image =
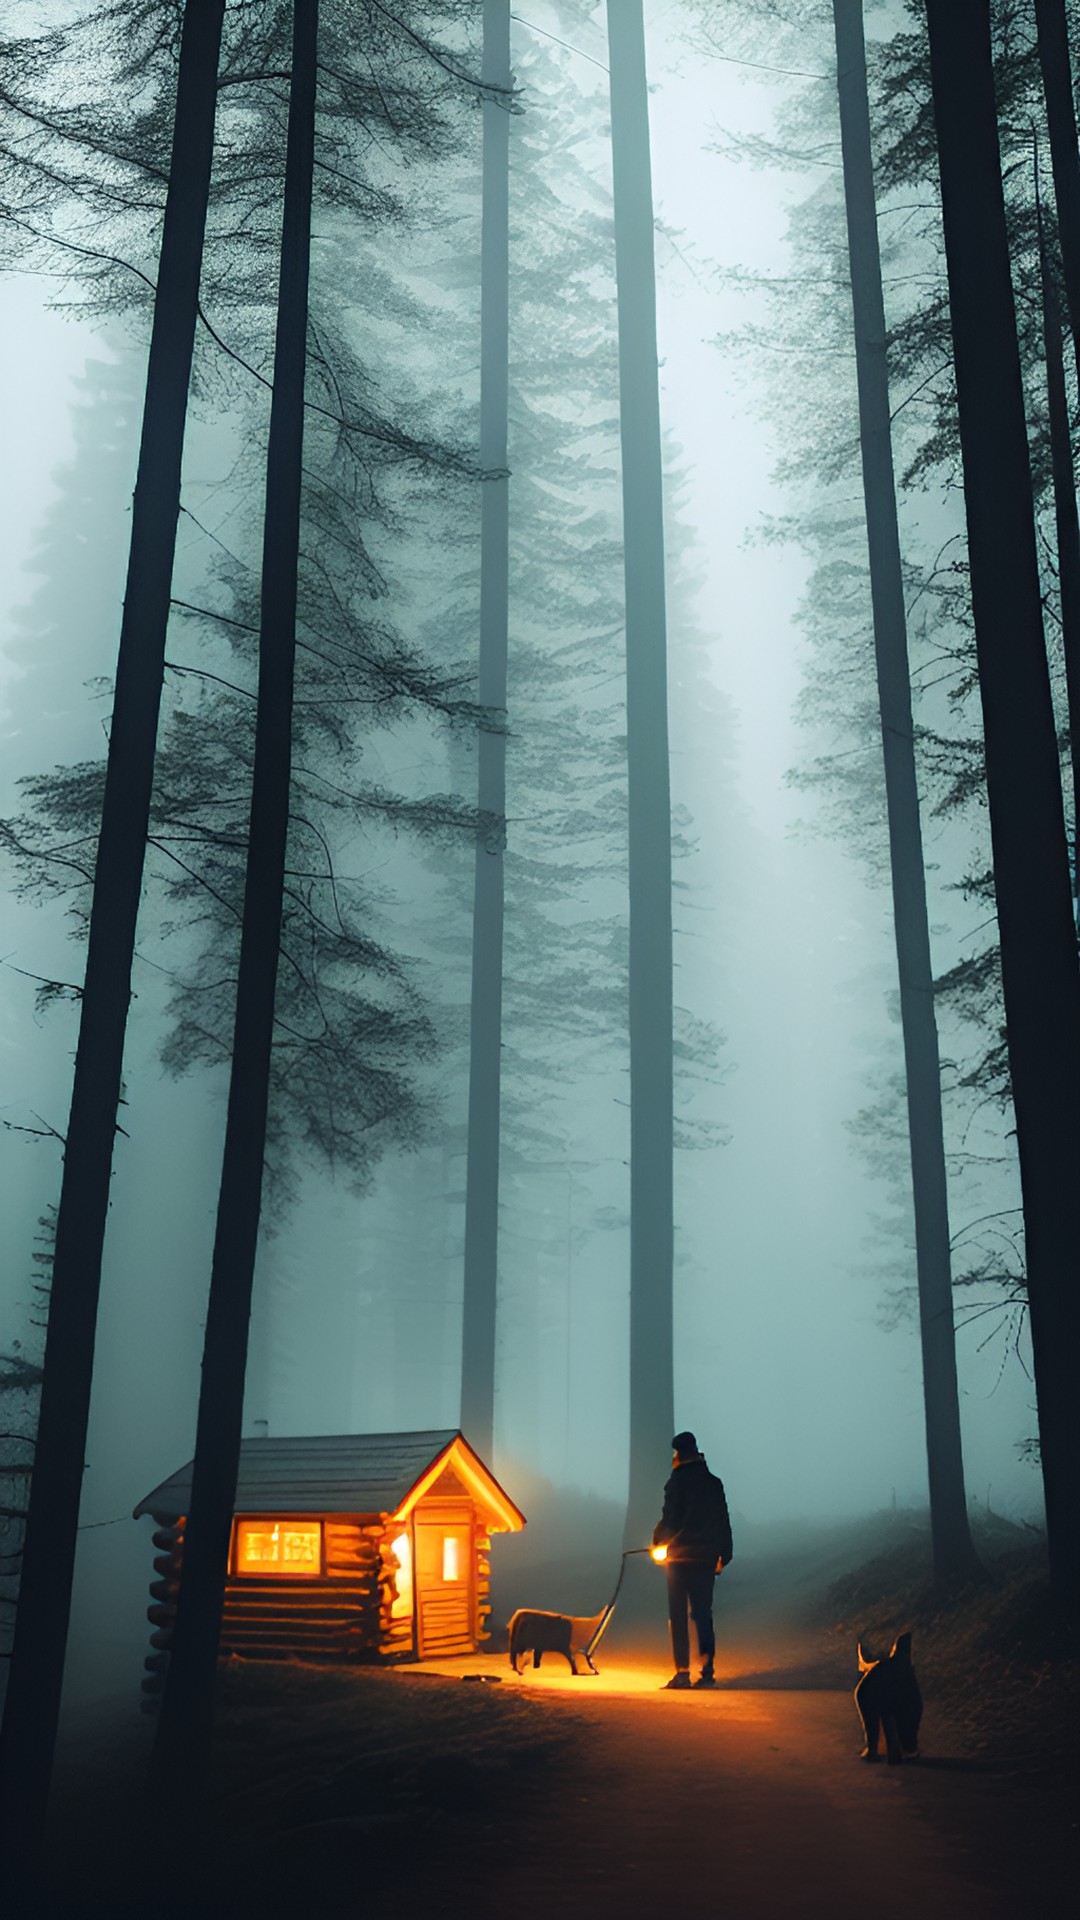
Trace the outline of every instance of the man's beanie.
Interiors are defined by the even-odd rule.
[[[697,1454],[699,1450],[695,1435],[689,1431],[684,1431],[675,1435],[672,1442],[673,1451],[676,1457],[682,1460],[687,1459]]]

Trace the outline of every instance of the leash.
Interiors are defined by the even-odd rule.
[[[603,1611],[598,1625],[585,1650],[586,1659],[591,1659],[592,1654],[604,1633],[612,1617],[624,1577],[628,1558],[651,1553],[651,1548],[627,1549],[622,1554],[619,1576],[611,1599]]]

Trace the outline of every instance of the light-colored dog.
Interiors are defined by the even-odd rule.
[[[596,1674],[598,1670],[591,1659],[591,1651],[612,1609],[608,1607],[592,1618],[576,1617],[554,1612],[526,1609],[516,1610],[509,1623],[509,1660],[516,1674],[523,1670],[519,1663],[531,1650],[535,1669],[540,1666],[543,1652],[559,1653],[566,1657],[575,1676],[579,1675],[578,1658],[584,1659],[588,1672]]]

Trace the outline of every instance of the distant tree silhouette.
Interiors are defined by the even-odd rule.
[[[483,80],[493,89],[484,98],[482,193],[480,463],[483,474],[477,698],[483,713],[478,738],[478,803],[481,819],[475,853],[468,1123],[466,1171],[461,1426],[482,1456],[490,1460],[493,1444],[498,1256],[505,826],[505,784],[509,567],[509,509],[508,440],[510,0],[483,0]]]
[[[0,1352],[0,1658],[6,1662],[10,1657],[37,1425],[42,1374],[42,1354],[55,1235],[55,1207],[38,1219],[37,1250],[31,1257],[39,1272],[31,1285],[35,1299],[27,1314],[23,1339],[10,1338],[7,1350]]]
[[[661,449],[656,337],[653,214],[643,20],[640,0],[608,0],[615,239],[618,312],[626,606],[627,738],[629,798],[629,1004],[631,1134],[630,1205],[630,1476],[626,1544],[640,1545],[655,1507],[657,1474],[669,1451],[673,1428],[673,1024],[670,795],[667,724],[667,669]]]
[[[617,385],[609,190],[588,161],[606,148],[606,102],[581,90],[581,67],[549,40],[522,27],[512,53],[521,108],[511,123],[509,460],[511,480],[509,707],[514,714],[505,736],[507,805],[499,1117],[499,1389],[509,1410],[504,1441],[519,1453],[535,1388],[565,1323],[567,1181],[574,1180],[573,1239],[576,1247],[617,1209],[623,1224],[626,1009],[625,744],[621,526],[616,455]],[[402,925],[419,963],[416,976],[446,1044],[438,1063],[444,1097],[440,1143],[382,1178],[364,1227],[386,1251],[372,1259],[371,1276],[399,1333],[394,1351],[412,1356],[437,1337],[431,1302],[432,1273],[445,1274],[447,1328],[460,1314],[456,1290],[463,1252],[465,1137],[470,1016],[467,1000],[471,931],[462,909],[469,886],[461,860],[436,847],[423,861],[438,889],[438,907]],[[435,327],[467,341],[473,327],[473,258],[456,265],[450,287],[438,238],[419,266]],[[430,619],[475,621],[475,575],[456,583],[463,559],[459,515],[437,550]],[[447,736],[446,785],[456,793],[475,788],[476,737],[460,729]],[[439,174],[449,216],[476,193],[470,154]],[[572,38],[574,10],[561,8],[556,31]],[[422,1404],[416,1379],[403,1383],[405,1407]],[[434,1392],[439,1395],[455,1353],[446,1351]],[[487,815],[480,822],[481,848],[496,823]],[[467,273],[463,300],[446,313]],[[382,1366],[375,1392],[389,1391]],[[594,1275],[593,1300],[607,1283]]]

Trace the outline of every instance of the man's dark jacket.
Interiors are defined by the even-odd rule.
[[[668,1561],[698,1563],[715,1567],[718,1561],[726,1562],[732,1558],[732,1534],[723,1483],[709,1472],[704,1457],[700,1454],[676,1465],[665,1487],[663,1513],[653,1535],[653,1545],[668,1545]]]

